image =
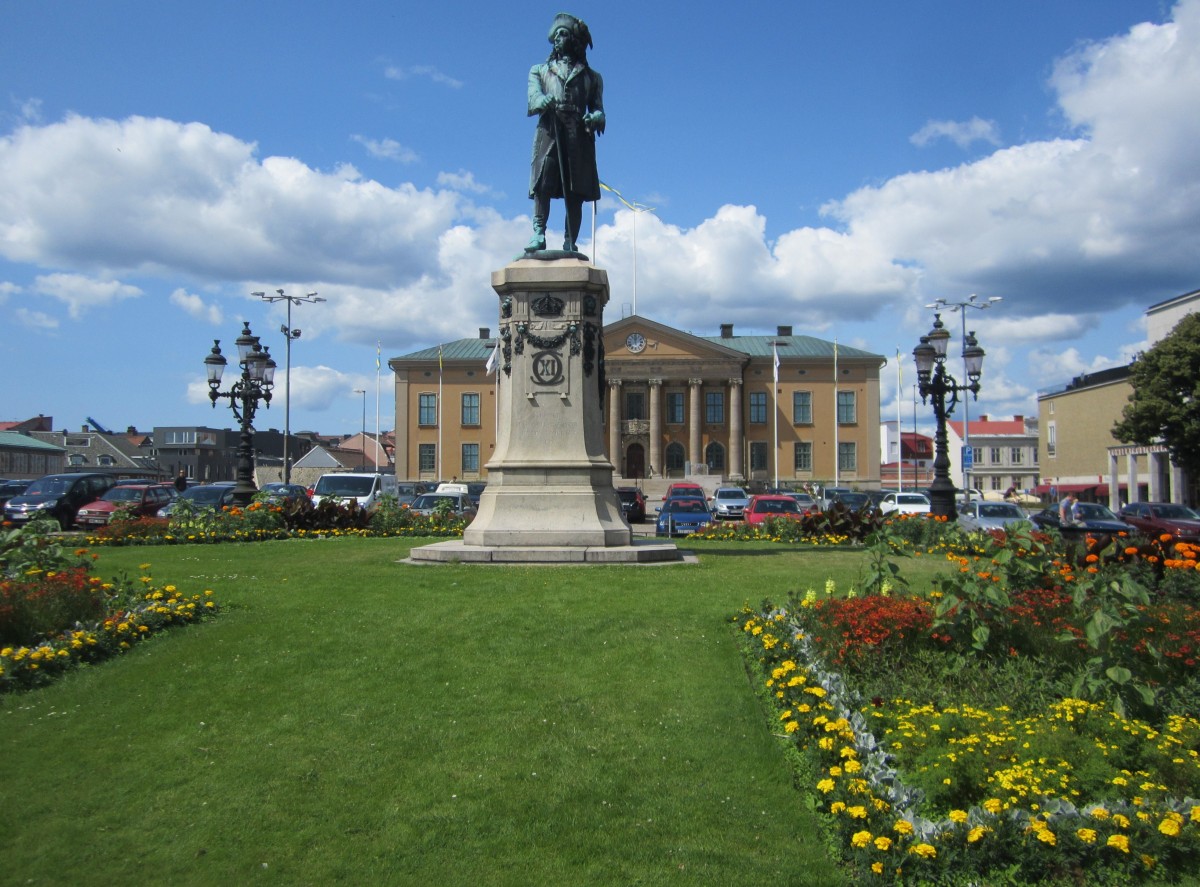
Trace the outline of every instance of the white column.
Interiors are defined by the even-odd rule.
[[[1118,470],[1118,459],[1115,453],[1109,452],[1108,459],[1109,464],[1108,468],[1109,504],[1110,509],[1114,511],[1118,510],[1120,506],[1119,479]]]
[[[609,459],[622,477],[624,469],[624,461],[621,449],[620,410],[621,380],[608,380],[608,419]]]
[[[743,459],[742,446],[743,442],[742,401],[742,379],[732,377],[729,381],[730,395],[730,409],[728,458],[727,471],[730,479],[739,481],[743,480]],[[771,404],[774,406],[774,397]]]
[[[1152,452],[1147,454],[1148,486],[1148,500],[1152,502],[1159,502],[1164,501],[1162,493],[1162,463],[1163,453]]]
[[[1137,468],[1137,456],[1132,453],[1127,453],[1126,457],[1128,480],[1128,502],[1133,502],[1140,501]]]
[[[662,454],[662,407],[661,398],[663,379],[651,378],[648,382],[650,391],[649,404],[649,446],[647,455],[649,466],[661,477],[664,469]]]
[[[703,456],[701,452],[702,410],[701,394],[703,383],[703,379],[689,379],[690,394],[689,411],[689,446],[688,459],[693,466],[703,464]]]

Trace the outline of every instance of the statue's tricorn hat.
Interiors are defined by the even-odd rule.
[[[558,13],[555,18],[548,33],[549,42],[553,43],[555,32],[561,28],[567,29],[579,44],[589,49],[593,46],[588,26],[581,20],[572,15],[565,13]]]

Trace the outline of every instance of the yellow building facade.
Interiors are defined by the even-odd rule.
[[[876,489],[880,486],[879,373],[886,361],[883,356],[794,333],[789,326],[778,327],[775,335],[735,336],[732,325],[722,325],[719,336],[697,336],[636,315],[606,325],[603,332],[606,448],[618,481],[663,476],[674,478],[704,476],[716,480],[792,484],[814,483]],[[402,479],[439,480],[486,480],[487,464],[495,447],[497,387],[507,381],[502,369],[489,373],[486,365],[497,344],[485,328],[477,338],[459,340],[388,360],[395,377],[396,421],[396,473]]]

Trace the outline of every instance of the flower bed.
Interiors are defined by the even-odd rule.
[[[820,805],[856,879],[882,883],[1113,883],[1172,881],[1191,873],[1200,850],[1200,686],[1195,653],[1200,636],[1195,549],[1161,540],[1088,540],[1073,552],[1059,552],[1055,538],[1030,532],[986,534],[940,549],[951,567],[942,583],[923,594],[892,594],[903,578],[877,564],[865,595],[827,589],[795,595],[785,611],[765,604],[736,616],[749,658],[759,671],[783,735],[800,746]],[[908,553],[905,542],[878,536],[867,542],[876,552]]]
[[[66,550],[36,523],[0,536],[0,693],[39,686],[65,671],[82,663],[93,663],[126,650],[170,626],[195,622],[216,614],[220,610],[211,590],[191,595],[182,595],[174,585],[156,583],[145,563],[137,580],[105,580],[93,573],[94,557],[85,549]]]

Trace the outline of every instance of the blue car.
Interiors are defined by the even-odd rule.
[[[669,498],[657,511],[656,536],[663,537],[684,536],[703,530],[714,519],[705,500],[700,498],[681,498]]]

